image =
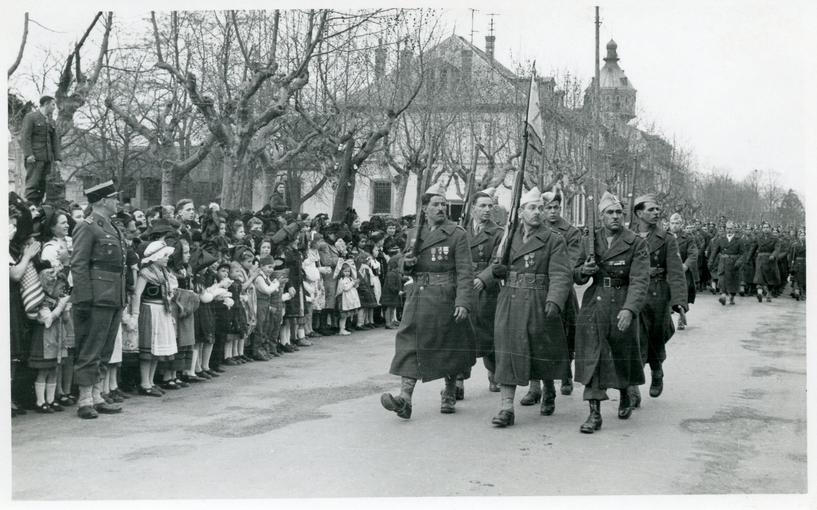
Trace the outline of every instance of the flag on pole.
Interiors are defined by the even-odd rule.
[[[528,108],[526,117],[529,130],[529,134],[533,133],[537,140],[537,144],[541,147],[544,141],[543,121],[540,108],[540,100],[538,86],[536,81],[535,70],[532,75],[529,93]]]

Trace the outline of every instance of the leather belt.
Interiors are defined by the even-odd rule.
[[[601,283],[602,287],[607,288],[618,288],[625,287],[629,285],[629,281],[627,279],[611,277],[601,277]]]
[[[423,272],[418,272],[413,277],[416,284],[421,285],[434,286],[451,285],[455,283],[455,277],[454,273],[448,272],[433,273]]]
[[[124,267],[112,264],[100,263],[96,262],[92,262],[90,266],[92,270],[93,269],[109,272],[119,273],[123,273],[125,268]]]
[[[549,275],[533,273],[524,273],[510,272],[505,280],[505,284],[510,287],[514,288],[537,289],[542,290],[547,289],[549,281]]]

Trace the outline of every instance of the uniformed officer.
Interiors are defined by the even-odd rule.
[[[540,412],[544,415],[551,415],[555,409],[554,379],[563,377],[567,373],[570,361],[564,327],[560,315],[572,287],[572,272],[564,239],[544,222],[544,204],[539,189],[535,187],[521,197],[518,214],[521,224],[511,239],[509,266],[495,264],[492,268],[493,277],[506,283],[500,290],[497,306],[494,338],[496,346],[496,369],[495,378],[501,389],[501,409],[491,422],[498,427],[513,425],[515,420],[513,404],[516,387],[527,385],[530,380],[544,380],[549,390]]]
[[[726,235],[713,240],[711,251],[713,259],[718,260],[718,283],[721,294],[718,301],[723,305],[727,303],[727,293],[729,296],[729,304],[734,305],[735,294],[740,290],[741,270],[746,258],[744,252],[744,241],[738,233],[735,224],[729,220],[726,224]]]
[[[662,364],[666,358],[665,345],[674,333],[671,315],[671,309],[683,314],[688,310],[687,301],[686,281],[676,239],[665,231],[658,225],[661,209],[654,194],[647,194],[635,199],[633,208],[636,218],[634,230],[637,235],[646,241],[650,258],[650,280],[646,303],[640,315],[640,322],[646,337],[641,345],[644,362],[650,365],[652,380],[650,388],[650,396],[656,398],[663,392],[663,371]],[[633,387],[635,402],[633,407],[638,407],[640,400],[637,387]]]
[[[606,191],[598,204],[602,227],[595,230],[594,241],[595,258],[590,259],[584,242],[573,275],[574,283],[584,286],[592,276],[593,283],[585,290],[577,321],[575,369],[575,380],[585,385],[583,399],[589,402],[590,414],[580,428],[582,433],[592,433],[602,427],[600,402],[608,399],[606,388],[620,389],[619,419],[629,419],[633,406],[627,389],[645,382],[639,339],[638,317],[646,301],[650,267],[647,243],[622,225],[623,208],[619,200]]]
[[[569,265],[572,269],[579,257],[580,247],[582,236],[578,229],[561,216],[562,198],[560,193],[551,191],[541,194],[545,207],[545,216],[549,227],[560,234],[565,240]],[[571,283],[569,295],[562,310],[562,321],[564,325],[570,359],[572,360],[575,354],[575,339],[576,317],[579,307],[575,290]],[[539,402],[541,398],[541,389],[539,380],[531,380],[529,392],[520,400],[520,405],[533,405]],[[552,414],[555,400],[555,386],[553,380],[545,380],[544,384],[545,388],[545,401],[542,407],[546,414]],[[573,392],[572,375],[569,362],[567,372],[561,379],[561,393],[568,396]]]
[[[404,273],[414,278],[414,286],[407,294],[402,319],[395,340],[395,353],[389,373],[401,376],[401,391],[397,397],[385,392],[381,397],[381,405],[406,420],[411,416],[411,397],[418,378],[425,382],[445,377],[445,387],[441,395],[441,414],[455,413],[457,374],[468,372],[476,361],[476,346],[468,317],[474,298],[474,275],[466,231],[446,218],[447,203],[443,186],[432,186],[422,197],[423,210],[427,220],[420,233],[415,229],[409,232],[406,255],[404,259]]]
[[[495,191],[491,188],[474,193],[471,199],[471,223],[466,230],[475,275],[474,284],[474,300],[469,317],[473,326],[477,344],[477,356],[482,357],[484,365],[488,372],[489,384],[489,392],[499,392],[499,388],[494,379],[495,365],[494,340],[494,323],[499,286],[492,276],[490,267],[493,254],[501,240],[504,230],[491,219],[494,207],[493,196]],[[460,395],[458,386],[458,400]]]
[[[75,380],[79,388],[78,416],[84,419],[96,418],[98,413],[112,414],[121,412],[121,407],[106,403],[100,392],[106,363],[110,359],[125,302],[126,248],[125,236],[111,221],[111,217],[116,213],[118,201],[117,192],[111,180],[85,190],[85,195],[92,208],[92,213],[75,227],[73,235],[73,251],[71,259],[71,272],[74,285],[72,295],[72,310],[75,332]]]
[[[697,244],[694,239],[688,232],[684,230],[684,218],[678,213],[674,213],[670,218],[670,231],[676,239],[686,281],[687,297],[687,303],[690,304],[694,303],[696,295],[697,262],[698,252]],[[685,329],[687,324],[687,318],[686,314],[679,314],[678,329],[681,330]]]
[[[59,139],[52,117],[56,107],[55,99],[50,96],[42,96],[39,101],[39,109],[26,114],[22,123],[21,138],[26,170],[25,189],[25,198],[31,202],[38,205],[42,203],[46,189],[46,177],[50,173],[54,162],[61,160]]]
[[[789,254],[792,289],[793,297],[797,300],[805,299],[806,287],[806,234],[805,227],[800,227],[797,232],[796,240],[792,243]]]

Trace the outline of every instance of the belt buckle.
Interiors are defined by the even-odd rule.
[[[603,277],[603,286],[604,288],[608,288],[612,287],[611,283],[611,277]]]

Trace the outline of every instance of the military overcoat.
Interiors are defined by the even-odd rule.
[[[467,232],[474,273],[485,284],[482,290],[474,293],[474,300],[469,317],[476,337],[478,357],[491,356],[494,351],[494,320],[498,296],[500,287],[498,282],[494,281],[491,274],[491,262],[493,254],[501,240],[504,230],[489,219],[482,227],[478,234],[474,234],[472,226]]]
[[[555,231],[543,225],[530,231],[527,241],[523,243],[522,226],[513,237],[507,278],[499,293],[494,334],[496,350],[496,366],[495,379],[498,384],[526,386],[530,379],[561,379],[568,374],[569,358],[567,342],[561,317],[548,318],[545,313],[546,302],[552,302],[563,310],[572,286],[572,269],[569,263],[564,239]]]
[[[470,321],[455,322],[453,316],[456,307],[463,307],[471,311],[474,300],[472,259],[465,230],[450,221],[446,221],[432,232],[428,226],[424,226],[421,236],[422,242],[414,269],[406,273],[415,281],[407,293],[401,323],[396,335],[395,355],[389,373],[428,381],[467,372],[474,364],[476,359],[476,345]],[[413,247],[416,237],[416,230],[409,231],[407,247]]]
[[[746,258],[744,254],[744,243],[742,237],[735,234],[730,241],[727,236],[722,236],[717,238],[713,241],[712,248],[713,257],[718,260],[718,286],[721,291],[725,293],[733,294],[738,293],[741,279],[741,270]]]
[[[597,229],[595,237],[595,249],[598,272],[592,276],[592,284],[585,289],[577,321],[575,365],[575,380],[588,386],[597,368],[601,388],[623,388],[644,383],[643,363],[641,358],[639,316],[646,301],[649,282],[649,257],[646,242],[625,228],[614,237],[608,248],[603,229]],[[581,274],[581,267],[587,257],[584,242],[573,272],[574,283],[581,285],[586,284],[590,278]],[[632,312],[633,318],[629,328],[622,332],[618,328],[618,313],[625,309]]]
[[[124,235],[116,225],[102,215],[95,212],[77,224],[73,232],[73,248],[70,268],[73,280],[72,303],[76,305],[85,304],[99,307],[124,308],[126,288],[126,260],[127,248]]]

